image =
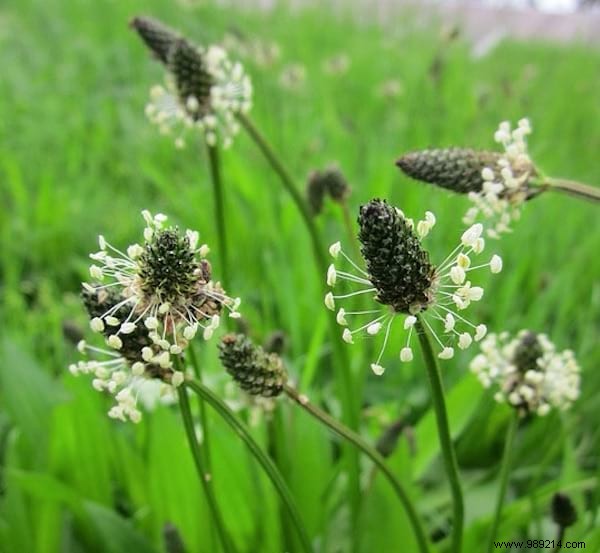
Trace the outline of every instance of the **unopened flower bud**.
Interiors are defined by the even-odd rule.
[[[553,495],[551,507],[553,521],[562,528],[566,528],[575,524],[577,520],[577,512],[575,506],[569,496],[563,493],[558,492]]]
[[[281,359],[278,355],[265,352],[262,347],[254,345],[250,339],[243,335],[227,334],[219,343],[220,359],[227,371],[244,391],[252,395],[257,395],[265,397],[274,397],[281,393],[287,379],[287,375]]]

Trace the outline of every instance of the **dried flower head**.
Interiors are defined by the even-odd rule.
[[[227,334],[219,343],[220,359],[227,371],[244,391],[252,395],[267,397],[275,397],[281,393],[287,379],[287,374],[280,357],[274,353],[266,353],[262,347],[254,345],[250,339],[243,335]]]
[[[424,325],[431,331],[440,348],[438,358],[449,359],[455,354],[451,343],[457,342],[459,348],[464,349],[485,336],[487,330],[484,324],[475,325],[458,313],[483,297],[483,288],[473,285],[467,277],[471,271],[488,267],[495,274],[503,268],[501,258],[494,254],[489,262],[472,266],[472,258],[482,253],[486,243],[481,236],[483,229],[481,224],[474,224],[464,232],[458,246],[437,266],[430,261],[429,253],[423,247],[421,241],[437,222],[432,212],[426,212],[425,219],[416,224],[399,210],[387,204],[384,200],[374,199],[361,207],[359,216],[361,252],[366,263],[366,270],[362,269],[343,252],[339,241],[330,247],[330,253],[336,260],[341,255],[358,273],[341,271],[333,263],[328,269],[327,284],[333,286],[342,279],[366,288],[340,295],[326,294],[325,305],[335,311],[337,301],[368,293],[379,304],[379,308],[350,312],[341,307],[337,313],[337,322],[345,328],[342,335],[345,342],[352,343],[356,334],[364,332],[367,336],[374,336],[384,331],[384,341],[378,357],[371,367],[376,374],[382,374],[384,370],[380,362],[387,344],[393,322],[399,317],[403,318],[403,328],[408,331],[406,345],[400,350],[400,360],[404,362],[412,361],[413,355],[410,345],[417,314],[421,317]],[[366,316],[371,319],[354,330],[347,328],[350,316]],[[430,320],[439,320],[444,327],[441,339],[431,327]]]
[[[185,146],[185,134],[193,130],[201,130],[208,144],[215,145],[218,141],[226,148],[230,146],[235,135],[240,129],[234,115],[247,112],[251,108],[252,85],[241,64],[232,62],[223,48],[213,45],[206,48],[194,44],[158,22],[149,18],[137,17],[132,22],[132,26],[159,60],[164,63],[168,70],[166,86],[158,85],[152,88],[149,103],[146,107],[146,113],[151,122],[157,125],[164,134],[176,134],[175,142],[178,147]]]
[[[344,175],[336,165],[331,165],[323,170],[314,170],[309,176],[306,186],[306,197],[312,211],[315,215],[319,214],[323,208],[323,203],[326,196],[339,203],[344,202],[351,193],[351,189]]]
[[[502,122],[494,137],[496,141],[504,147],[504,153],[458,148],[437,149],[417,151],[406,154],[397,161],[397,165],[410,177],[461,193],[467,194],[474,205],[467,211],[464,220],[465,224],[473,224],[480,216],[490,220],[490,226],[486,231],[488,236],[496,238],[502,233],[509,232],[511,221],[519,218],[522,203],[541,191],[532,184],[532,179],[537,175],[537,171],[527,152],[526,136],[532,132],[528,119],[521,119],[516,129],[512,130],[509,122]]]
[[[523,329],[515,338],[511,339],[508,333],[490,334],[481,344],[481,353],[476,356],[471,363],[470,368],[478,377],[485,388],[493,386],[498,389],[494,396],[497,402],[506,402],[519,411],[522,416],[534,413],[544,417],[552,408],[565,410],[579,397],[580,379],[580,369],[571,350],[557,352],[553,343],[543,334],[539,334]]]

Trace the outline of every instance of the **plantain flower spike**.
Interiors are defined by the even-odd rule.
[[[238,385],[246,392],[251,395],[269,398],[277,396],[283,391],[287,379],[287,375],[280,356],[274,353],[266,353],[261,346],[254,345],[251,340],[242,334],[229,334],[223,337],[219,345],[219,354],[222,364]]]
[[[166,226],[167,218],[164,214],[153,215],[145,210],[142,214],[146,222],[143,244],[134,243],[123,251],[110,244],[103,236],[99,236],[99,250],[89,256],[94,260],[89,269],[92,283],[83,283],[82,298],[89,315],[91,329],[103,337],[107,349],[81,341],[78,346],[81,353],[105,358],[102,362],[94,358],[70,366],[72,374],[94,374],[93,387],[100,391],[107,391],[115,396],[118,404],[108,413],[111,417],[138,422],[141,417],[137,404],[136,386],[146,379],[157,379],[174,387],[183,381],[183,373],[175,371],[175,361],[199,331],[205,340],[209,340],[219,326],[223,311],[228,311],[231,318],[238,318],[240,300],[228,297],[219,283],[212,280],[212,270],[207,258],[209,250],[206,245],[199,245],[199,234],[195,231],[180,232],[178,228]]]
[[[485,337],[488,328],[483,324],[475,324],[460,314],[473,303],[482,299],[484,292],[482,287],[474,285],[470,277],[472,271],[488,268],[493,274],[502,271],[502,259],[494,254],[488,261],[473,263],[474,259],[481,255],[485,247],[482,224],[474,224],[462,234],[459,244],[436,266],[430,259],[430,254],[421,243],[437,222],[433,212],[426,212],[424,219],[416,223],[384,200],[374,199],[361,207],[358,222],[360,227],[359,238],[365,268],[354,262],[342,249],[340,242],[334,243],[329,250],[334,260],[327,272],[327,285],[334,287],[344,280],[360,289],[335,295],[330,291],[325,298],[325,307],[337,312],[336,320],[343,328],[342,339],[351,345],[357,335],[372,337],[383,334],[383,343],[376,361],[370,365],[374,373],[380,375],[385,370],[381,363],[394,322],[400,319],[407,339],[399,354],[401,362],[410,362],[413,358],[411,342],[418,315],[432,333],[439,347],[438,358],[449,359],[454,356],[454,343],[462,350]],[[371,297],[374,303],[372,308],[352,311],[337,304],[363,294]],[[350,318],[362,320],[354,330],[349,329]],[[432,325],[441,323],[443,330],[440,337]],[[346,270],[342,265],[349,265],[351,270]]]
[[[522,417],[534,414],[545,417],[552,409],[567,410],[580,395],[580,368],[571,349],[559,352],[545,334],[522,330],[512,339],[507,332],[489,335],[481,344],[481,352],[471,361],[470,368],[477,376],[485,388],[492,387],[496,389],[495,397],[496,401],[507,404],[516,409]]]
[[[235,114],[250,111],[252,98],[252,83],[240,63],[231,61],[226,51],[218,45],[203,47],[193,43],[154,19],[146,17],[135,17],[130,24],[154,55],[167,69],[166,85],[156,85],[151,89],[149,102],[146,107],[146,115],[153,124],[157,125],[161,133],[175,136],[175,145],[180,148],[185,146],[185,137],[195,131],[201,132],[209,145],[213,146],[219,143],[225,148],[231,146],[234,137],[240,129]]]
[[[523,203],[538,194],[542,189],[533,184],[538,172],[529,155],[526,138],[531,132],[531,125],[527,119],[521,119],[514,130],[508,121],[502,122],[494,135],[494,140],[503,147],[503,152],[484,151],[462,148],[431,149],[412,152],[403,155],[397,162],[398,167],[407,175],[417,180],[429,183],[463,194],[467,194],[473,205],[468,209],[463,220],[464,224],[472,224],[480,218],[488,221],[486,235],[497,239],[501,234],[511,231],[511,221],[519,219]]]
[[[306,186],[306,198],[313,214],[318,215],[322,211],[325,198],[329,196],[334,202],[343,203],[351,193],[351,189],[348,182],[343,174],[337,166],[332,165],[323,170],[314,170],[309,176]]]

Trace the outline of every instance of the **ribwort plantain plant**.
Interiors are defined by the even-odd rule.
[[[421,553],[427,553],[429,549],[427,538],[418,513],[405,489],[386,464],[381,454],[367,443],[356,433],[310,402],[307,396],[300,393],[288,383],[288,376],[281,359],[277,354],[265,352],[262,347],[254,345],[249,338],[242,335],[230,335],[223,337],[219,345],[221,362],[225,368],[242,390],[254,395],[268,398],[277,396],[283,393],[297,405],[336,434],[351,444],[372,460],[388,480],[406,511]]]
[[[103,236],[99,237],[99,251],[89,256],[96,262],[89,267],[95,284],[83,283],[82,299],[89,315],[91,329],[102,337],[110,349],[101,348],[82,340],[77,347],[82,354],[102,355],[106,360],[86,360],[69,366],[72,374],[93,374],[93,388],[114,395],[117,403],[108,413],[111,418],[139,423],[143,415],[136,405],[139,391],[149,379],[162,382],[163,392],[177,395],[191,452],[223,550],[227,553],[235,553],[235,547],[226,528],[214,491],[210,471],[206,464],[206,454],[201,450],[209,444],[201,446],[197,438],[188,393],[188,388],[208,402],[246,443],[273,483],[296,526],[304,552],[312,552],[312,546],[290,492],[280,474],[246,429],[235,417],[227,406],[198,381],[185,373],[183,355],[201,328],[203,340],[210,340],[220,323],[221,312],[228,310],[231,318],[238,318],[240,301],[227,296],[218,282],[212,281],[212,269],[207,259],[208,247],[200,244],[197,231],[181,233],[177,227],[166,227],[167,217],[162,214],[152,215],[144,210],[144,243],[130,245],[124,252],[110,244]],[[197,363],[196,356],[192,355],[193,364]]]
[[[580,368],[571,349],[559,352],[545,334],[522,330],[512,340],[506,331],[499,335],[491,334],[481,343],[481,352],[472,361],[470,365],[471,371],[476,374],[483,386],[497,388],[494,397],[497,402],[508,404],[514,411],[508,426],[500,470],[500,482],[495,511],[488,542],[488,553],[493,551],[502,513],[503,504],[509,480],[512,451],[520,420],[534,416],[546,416],[552,409],[567,410],[580,395]],[[553,512],[555,520],[559,526],[559,541],[563,537],[564,529],[573,523],[569,501],[564,501],[559,495]]]
[[[489,219],[491,225],[486,231],[488,236],[497,238],[502,234],[511,231],[511,222],[520,218],[523,203],[547,191],[557,191],[594,201],[600,201],[600,189],[572,181],[549,177],[534,163],[528,152],[527,137],[533,130],[528,119],[521,119],[513,130],[509,121],[502,122],[494,135],[494,140],[503,147],[504,152],[499,152],[461,148],[430,149],[411,152],[403,155],[395,164],[408,176],[461,194],[467,194],[473,205],[462,220],[469,225],[479,218]]]
[[[206,48],[195,44],[160,22],[148,17],[134,17],[130,24],[157,59],[167,68],[166,84],[153,86],[145,112],[150,121],[157,126],[162,134],[175,135],[175,145],[179,148],[185,147],[186,137],[196,132],[203,136],[206,146],[214,195],[215,211],[219,240],[219,247],[225,283],[229,277],[228,256],[228,245],[226,236],[224,191],[221,176],[219,147],[228,148],[232,145],[234,136],[239,132],[239,125],[236,121],[236,114],[249,112],[252,104],[252,83],[241,64],[230,60],[226,50],[214,44]]]
[[[339,279],[360,286],[359,290],[336,295],[330,292],[325,296],[325,306],[333,312],[336,308],[336,302],[364,294],[372,296],[374,303],[373,309],[350,311],[340,308],[336,316],[337,322],[344,328],[342,339],[351,345],[359,332],[371,337],[384,332],[383,344],[376,360],[370,366],[375,374],[380,375],[385,371],[381,361],[390,337],[393,323],[400,317],[407,332],[406,342],[399,355],[401,362],[410,362],[413,358],[411,339],[415,330],[423,351],[445,466],[453,497],[453,531],[452,552],[461,552],[464,512],[463,498],[455,453],[450,434],[443,386],[436,360],[429,338],[430,332],[439,347],[437,358],[450,360],[454,355],[453,342],[463,350],[486,335],[487,327],[482,324],[474,324],[458,313],[483,297],[483,288],[472,284],[466,277],[470,271],[486,268],[497,274],[502,268],[502,259],[495,254],[488,262],[472,265],[472,258],[482,253],[485,247],[482,224],[474,224],[463,233],[459,243],[439,265],[435,266],[430,260],[429,252],[422,247],[421,240],[427,236],[437,221],[433,213],[427,212],[424,219],[416,224],[398,209],[391,206],[384,200],[374,199],[361,207],[358,220],[360,229],[358,237],[366,267],[362,268],[345,254],[339,242],[334,243],[329,250],[334,260],[340,257],[351,265],[353,272],[341,271],[332,263],[327,272],[327,284],[334,287]],[[366,317],[366,321],[352,331],[348,326],[349,317]],[[429,320],[442,322],[444,334],[442,339],[435,332]]]

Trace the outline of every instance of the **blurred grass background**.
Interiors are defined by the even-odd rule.
[[[202,43],[224,40],[245,63],[256,87],[253,115],[302,186],[310,170],[336,161],[352,184],[351,211],[374,196],[383,196],[415,218],[430,208],[439,220],[428,242],[434,259],[442,259],[458,238],[466,200],[408,180],[393,165],[403,151],[431,146],[493,147],[492,135],[499,121],[529,116],[535,129],[529,143],[533,158],[549,174],[600,184],[600,52],[581,47],[505,41],[483,58],[474,59],[469,42],[442,24],[424,25],[410,14],[384,29],[315,9],[292,14],[283,6],[266,14],[213,6],[209,2],[4,0],[0,6],[0,310],[0,550],[8,553],[165,551],[163,529],[172,523],[191,552],[217,552],[217,545],[176,409],[162,407],[148,413],[139,427],[111,421],[105,415],[110,400],[93,391],[85,378],[75,379],[65,369],[78,355],[64,333],[87,328],[77,295],[99,232],[116,244],[127,244],[141,237],[141,209],[167,213],[176,224],[197,229],[212,247],[215,275],[220,271],[208,168],[199,142],[179,152],[146,121],[143,112],[149,88],[164,76],[126,22],[136,13],[155,15]],[[548,499],[555,489],[571,490],[581,515],[570,536],[600,549],[600,534],[596,529],[599,434],[600,235],[597,208],[574,199],[545,195],[527,205],[512,235],[493,245],[504,258],[505,272],[486,282],[486,300],[477,305],[477,317],[492,330],[530,329],[547,332],[559,348],[574,348],[583,369],[583,395],[571,412],[529,422],[519,433],[514,474],[501,537],[554,538],[548,512]],[[249,139],[242,134],[223,156],[229,239],[234,263],[229,291],[243,298],[243,313],[252,336],[261,341],[280,328],[287,336],[286,360],[300,388],[335,414],[340,412],[318,279],[301,219]],[[312,536],[321,551],[413,551],[404,514],[386,485],[364,464],[364,496],[359,527],[350,529],[336,441],[284,401],[270,416],[231,389],[210,342],[202,350],[209,385],[236,403],[258,438],[267,445],[274,432],[285,445],[277,459],[293,490]],[[362,432],[374,441],[389,423],[403,416],[414,428],[413,440],[402,439],[389,462],[412,493],[443,551],[449,506],[421,361],[400,365],[395,348],[387,348],[385,376],[375,378],[368,369],[374,345],[361,341],[351,349],[352,372],[362,407]],[[444,365],[450,411],[467,493],[467,551],[479,551],[495,498],[497,467],[508,413],[490,400],[467,369],[473,349]],[[296,546],[270,486],[226,426],[212,416],[214,482],[226,522],[240,551],[279,551]],[[318,221],[326,241],[346,240],[339,208],[329,203]],[[326,64],[341,56],[349,60],[347,71],[332,75]],[[305,78],[284,87],[291,66],[302,66]]]

